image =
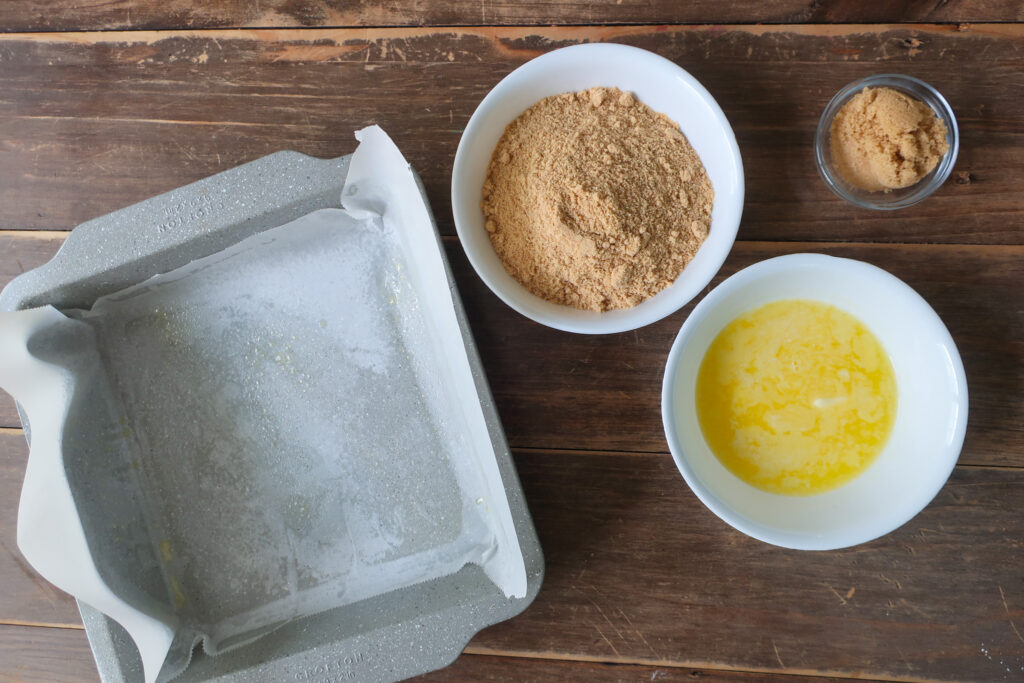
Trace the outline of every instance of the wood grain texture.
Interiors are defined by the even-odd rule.
[[[615,41],[650,49],[689,69],[716,97],[735,129],[744,161],[747,191],[740,239],[1024,244],[1024,209],[1018,199],[1024,176],[1024,113],[1018,93],[1024,90],[1024,25],[970,26],[808,26],[499,28],[203,31],[0,35],[0,229],[68,229],[80,222],[266,154],[288,148],[327,158],[354,150],[353,130],[372,123],[381,123],[421,174],[443,231],[452,235],[449,196],[450,168],[462,130],[477,104],[498,80],[525,61],[554,48],[589,41]],[[961,128],[961,153],[952,179],[925,203],[893,213],[859,210],[830,194],[813,165],[813,135],[821,112],[837,89],[857,78],[886,70],[907,73],[933,83],[951,101]]]
[[[523,2],[512,0],[450,0],[443,2],[373,0],[356,3],[343,0],[266,0],[256,3],[239,0],[229,0],[213,3],[197,3],[190,0],[116,0],[99,3],[81,3],[55,11],[53,3],[42,0],[8,0],[0,5],[0,31],[167,29],[252,27],[312,27],[453,25],[458,26],[491,25],[741,23],[761,22],[770,23],[962,22],[1017,21],[1024,19],[1024,6],[1020,1],[966,0],[939,3],[932,0],[902,0],[872,3],[855,0],[738,0],[724,3],[717,0],[630,0]]]
[[[659,322],[633,332],[603,336],[570,335],[526,320],[501,303],[471,271],[460,249],[448,251],[509,441],[521,447],[666,452],[660,413],[661,382],[669,349],[693,304]],[[960,461],[965,464],[1024,466],[1024,403],[1020,398],[1024,380],[1024,310],[1019,306],[1024,285],[1024,253],[1020,247],[854,245],[791,243],[738,243],[711,286],[740,269],[765,259],[789,253],[816,252],[865,261],[891,272],[914,288],[937,312],[950,331],[964,362],[970,395],[970,409],[966,439]]]
[[[665,360],[675,336],[692,306],[641,330],[615,335],[589,336],[563,333],[526,320],[497,299],[473,272],[456,240],[448,239],[447,250],[510,444],[519,447],[667,452],[660,416],[660,389]],[[1019,306],[1024,285],[1024,246],[863,245],[739,242],[712,284],[755,262],[783,254],[810,251],[863,260],[886,269],[912,286],[935,308],[951,332],[964,361],[970,394],[970,419],[961,464],[1024,466],[1024,310]],[[0,252],[11,256],[0,260],[0,287],[20,272],[47,261],[61,244],[64,233],[0,232]],[[0,397],[0,426],[15,427],[20,425],[12,401],[5,396]]]
[[[706,510],[682,482],[670,456],[583,453],[517,452],[516,463],[546,557],[546,581],[535,603],[522,616],[484,631],[469,645],[470,652],[519,651],[651,664],[669,661],[689,666],[841,675],[911,680],[1018,681],[1024,668],[1024,641],[1018,634],[1024,615],[1024,583],[1020,569],[1024,554],[1024,519],[1016,511],[1024,501],[1024,472],[1017,469],[959,468],[931,505],[904,527],[877,541],[846,550],[819,553],[792,551],[768,546],[732,530]]]
[[[704,683],[842,683],[854,679],[810,676],[802,676],[795,682],[792,676],[667,666],[647,666],[604,662],[560,661],[522,657],[464,654],[449,667],[411,680],[423,683],[525,683],[541,681],[556,681],[590,683],[693,683],[697,681]]]
[[[0,625],[0,680],[7,682],[72,683],[100,681],[84,631],[77,629],[26,627]]]
[[[933,503],[904,527],[882,539],[848,550],[810,553],[775,548],[746,537],[721,522],[691,494],[668,455],[534,450],[514,452],[517,468],[545,552],[546,578],[538,599],[522,616],[483,631],[468,645],[468,652],[705,669],[831,675],[899,680],[1015,680],[1024,663],[1024,642],[1017,633],[1024,624],[1024,583],[1020,570],[1024,557],[1024,520],[1018,512],[1024,501],[1024,471],[1014,468],[959,467]],[[26,596],[14,613],[6,603],[0,621],[19,620],[19,614],[39,615],[46,606],[25,605],[39,586],[19,568],[0,562],[0,580],[9,596]],[[24,469],[25,443],[0,435],[0,465],[6,473]],[[43,620],[76,624],[76,616],[56,605]],[[3,519],[12,519],[15,498],[3,483]],[[6,524],[2,542],[12,543]]]

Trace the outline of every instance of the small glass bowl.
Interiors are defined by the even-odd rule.
[[[884,210],[890,210],[908,207],[921,201],[930,195],[948,179],[957,158],[959,145],[959,134],[955,116],[949,104],[937,90],[925,82],[909,76],[897,74],[878,74],[852,82],[840,90],[828,104],[818,124],[815,140],[815,159],[818,170],[826,184],[836,195],[862,208]],[[835,115],[849,100],[866,87],[876,88],[887,87],[904,93],[927,104],[946,125],[948,150],[934,169],[917,183],[909,187],[888,191],[868,191],[852,186],[843,179],[835,168],[832,158],[830,129]]]

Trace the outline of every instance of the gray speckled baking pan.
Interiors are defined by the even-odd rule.
[[[527,574],[527,595],[521,599],[507,599],[476,565],[468,565],[455,574],[293,621],[249,645],[210,658],[199,648],[180,681],[395,681],[446,666],[458,656],[470,638],[482,628],[518,615],[535,599],[543,577],[543,559],[506,442],[444,253],[441,249],[458,320],[506,492]],[[50,304],[60,309],[88,308],[96,299],[225,248],[245,238],[320,209],[338,206],[350,157],[323,160],[285,150],[80,225],[70,235],[59,253],[48,263],[13,280],[0,295],[0,310],[10,311]],[[78,604],[103,681],[142,681],[141,663],[133,642],[119,625],[85,604]],[[31,429],[22,413],[26,434]]]

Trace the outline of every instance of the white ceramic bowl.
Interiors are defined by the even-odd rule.
[[[762,261],[729,277],[698,304],[682,326],[668,358],[663,384],[662,411],[667,440],[678,468],[697,497],[724,521],[754,538],[787,548],[824,550],[860,544],[888,533],[911,519],[933,499],[948,478],[958,458],[964,438],[968,408],[967,386],[962,363],[953,339],[936,313],[913,289],[885,271],[862,262],[816,254],[796,254]],[[898,389],[898,408],[892,434],[882,453],[858,478],[836,489],[812,496],[788,496],[764,492],[741,481],[718,461],[703,438],[695,407],[695,391],[698,368],[711,342],[728,323],[744,312],[780,299],[810,299],[832,304],[860,319],[875,334],[891,358]]]
[[[613,333],[639,328],[675,312],[700,292],[720,268],[735,241],[743,204],[744,186],[741,157],[732,129],[714,99],[690,74],[670,61],[646,50],[615,44],[583,44],[553,51],[524,64],[502,80],[482,101],[468,123],[457,150],[452,177],[452,207],[458,236],[474,269],[496,295],[521,314],[550,327],[577,333]],[[491,155],[507,125],[540,99],[561,93],[577,91],[600,86],[632,91],[641,102],[677,121],[706,168],[715,193],[709,237],[672,286],[634,308],[600,313],[554,304],[532,294],[507,273],[488,239],[481,207],[482,188]]]

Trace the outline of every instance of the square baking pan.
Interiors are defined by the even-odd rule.
[[[395,681],[446,666],[457,657],[471,637],[481,629],[519,614],[534,600],[544,575],[542,554],[435,223],[434,234],[452,296],[455,313],[508,502],[526,571],[527,589],[524,598],[507,598],[476,564],[468,564],[454,574],[294,620],[251,643],[212,657],[196,646],[190,666],[175,681],[295,680],[300,681]],[[11,311],[50,305],[62,310],[87,309],[99,298],[137,284],[157,274],[168,272],[322,208],[338,208],[351,156],[323,160],[285,150],[77,226],[58,253],[49,263],[14,279],[0,295],[0,311]],[[134,644],[121,626],[81,601],[79,607],[101,676],[106,681],[143,681],[141,662]],[[31,426],[19,406],[27,437],[31,440]]]

